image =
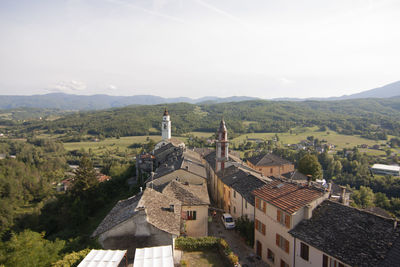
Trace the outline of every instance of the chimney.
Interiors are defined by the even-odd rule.
[[[341,189],[340,203],[347,205],[346,204],[346,187],[342,186],[340,187]]]
[[[332,183],[330,183],[332,182],[328,183],[328,192],[330,192],[331,194],[332,188]]]
[[[304,219],[310,219],[312,216],[312,206],[308,204],[304,207]]]
[[[311,175],[307,175],[307,185],[310,186],[311,186],[312,175],[311,177]]]
[[[170,204],[170,211],[173,212],[174,212],[174,205],[172,204]]]

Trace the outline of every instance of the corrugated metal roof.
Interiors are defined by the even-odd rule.
[[[384,170],[389,171],[393,171],[400,172],[400,167],[398,166],[389,165],[379,164],[374,164],[372,167],[372,169]]]
[[[127,250],[91,250],[90,252],[82,261],[78,266],[79,267],[96,267],[94,266],[103,267],[117,267],[126,254]]]
[[[164,246],[152,247],[136,249],[134,262],[133,266],[136,267],[173,267],[174,265],[172,251],[172,245],[167,245],[169,246]]]

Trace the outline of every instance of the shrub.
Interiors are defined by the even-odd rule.
[[[78,265],[90,251],[90,249],[85,249],[78,252],[73,252],[69,254],[67,254],[60,260],[52,264],[52,267],[64,267],[71,266],[73,267]]]
[[[246,243],[251,247],[255,246],[254,245],[254,222],[250,221],[248,217],[246,216],[242,216],[236,220],[236,229],[243,238],[245,238]]]
[[[175,247],[182,250],[187,251],[194,251],[211,249],[215,249],[217,246],[219,239],[215,237],[208,236],[208,237],[195,238],[189,237],[180,237],[176,238],[175,243]]]

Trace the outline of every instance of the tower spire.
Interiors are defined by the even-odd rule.
[[[171,139],[171,123],[169,114],[167,108],[165,108],[163,116],[162,125],[161,124],[162,130],[162,140],[166,141],[170,139]]]
[[[218,139],[216,142],[216,172],[218,172],[224,169],[225,167],[225,162],[227,162],[229,158],[229,151],[228,146],[229,148],[229,142],[227,136],[227,130],[225,122],[223,118],[224,117],[222,117],[218,131]]]

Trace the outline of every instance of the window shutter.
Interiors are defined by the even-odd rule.
[[[280,242],[280,238],[279,234],[276,234],[276,244],[278,247]]]
[[[266,203],[267,202],[263,201],[263,212],[266,213]]]
[[[262,234],[265,235],[266,233],[266,227],[263,223],[262,225]]]
[[[256,208],[259,208],[259,200],[260,199],[256,198]]]
[[[285,250],[288,254],[289,252],[289,241],[285,240]]]
[[[256,218],[255,223],[255,228],[258,229],[258,220]]]
[[[324,254],[323,255],[323,262],[322,266],[324,267],[328,267],[328,256]]]
[[[280,222],[281,215],[281,211],[279,210],[277,210],[277,221]]]
[[[191,219],[196,220],[196,211],[193,211],[193,218]]]
[[[289,215],[285,215],[285,224],[287,228],[290,228],[290,216]]]

